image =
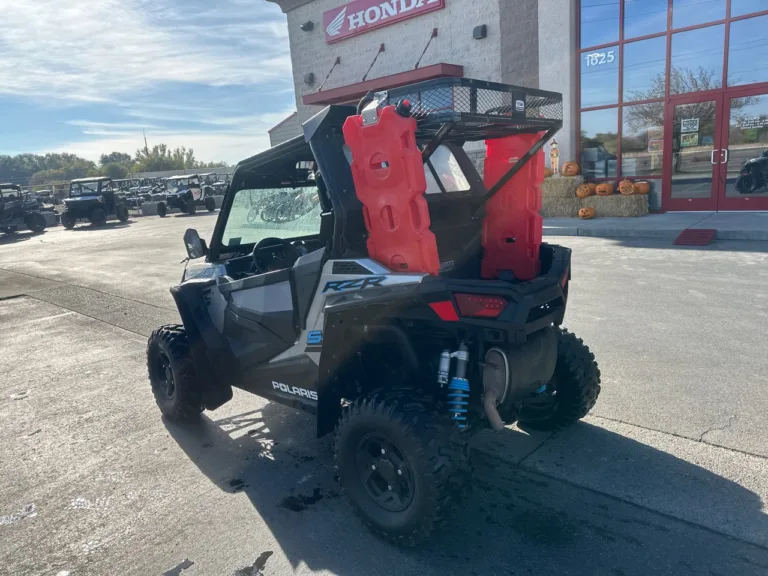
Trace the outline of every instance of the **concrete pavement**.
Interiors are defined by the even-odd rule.
[[[673,239],[687,228],[701,229],[712,228],[717,230],[716,239],[724,240],[768,241],[768,212],[671,212],[663,214],[657,214],[636,218],[597,218],[589,220],[583,220],[572,218],[548,218],[544,220],[544,235],[581,236],[612,238],[638,238]]]
[[[593,348],[603,372],[603,392],[593,413],[584,423],[552,435],[513,430],[476,439],[480,457],[475,492],[462,509],[458,523],[423,550],[403,552],[386,546],[362,530],[334,483],[328,439],[314,440],[312,419],[243,393],[205,418],[201,428],[178,427],[160,419],[145,378],[144,351],[146,336],[154,327],[177,317],[167,289],[181,277],[182,233],[192,223],[208,239],[215,219],[205,216],[138,220],[118,230],[50,231],[37,237],[0,245],[0,289],[0,323],[4,351],[0,358],[0,440],[6,448],[0,466],[0,574],[236,574],[334,573],[339,574],[765,574],[768,569],[768,460],[765,448],[768,383],[763,375],[768,244],[718,242],[705,249],[678,249],[665,240],[562,239],[574,250],[574,275],[566,324]]]

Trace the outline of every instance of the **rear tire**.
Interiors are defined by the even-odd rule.
[[[60,218],[60,222],[65,228],[70,230],[74,228],[76,224],[76,219],[66,211],[61,213]]]
[[[34,234],[38,234],[43,232],[46,227],[46,222],[45,218],[42,214],[38,213],[31,213],[26,215],[24,220],[27,227]]]
[[[90,221],[93,226],[101,226],[105,224],[107,219],[106,213],[103,208],[98,208],[98,207],[93,209],[90,215]]]
[[[412,547],[427,539],[434,530],[446,524],[471,474],[467,439],[450,421],[433,408],[434,400],[414,398],[414,390],[387,390],[358,400],[345,411],[338,424],[335,437],[335,462],[340,483],[350,499],[355,512],[371,531],[395,545]]]
[[[745,175],[741,175],[737,180],[735,184],[737,191],[741,194],[749,194],[754,192],[757,186],[757,182],[755,177],[751,174],[747,174]]]
[[[127,222],[129,218],[129,211],[127,206],[123,205],[118,205],[115,210],[117,219],[121,222]]]
[[[204,199],[206,209],[210,212],[211,212],[215,211],[216,207],[215,199],[209,196]]]
[[[193,199],[187,201],[186,206],[186,210],[185,210],[188,215],[194,215],[196,212],[196,201]]]
[[[552,380],[547,384],[547,390],[525,403],[520,410],[519,420],[522,425],[539,430],[552,430],[572,424],[587,415],[595,404],[601,390],[601,374],[593,354],[581,339],[564,329],[557,329],[558,343],[557,362]]]
[[[167,207],[165,203],[161,202],[157,204],[157,214],[162,218],[166,217],[167,213]]]
[[[203,410],[200,398],[198,381],[185,329],[180,325],[166,325],[154,331],[148,340],[147,351],[147,360],[148,372],[153,394],[162,414],[173,421],[194,421]]]

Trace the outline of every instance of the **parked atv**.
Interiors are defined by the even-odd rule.
[[[449,520],[451,508],[470,484],[469,437],[485,427],[500,430],[513,423],[552,429],[578,421],[593,407],[600,391],[600,373],[592,354],[579,338],[562,328],[571,277],[571,250],[541,243],[541,218],[517,194],[520,189],[534,200],[543,177],[543,146],[562,125],[562,95],[463,78],[434,80],[367,97],[357,107],[331,105],[304,124],[304,134],[244,161],[237,166],[209,245],[191,228],[183,236],[189,259],[180,284],[170,289],[184,324],[162,326],[149,337],[147,352],[149,382],[161,412],[171,420],[195,420],[204,409],[213,410],[232,399],[234,387],[315,415],[318,436],[334,432],[336,473],[358,516],[373,532],[398,545],[416,545]],[[314,233],[297,236],[295,222],[285,227],[249,225],[247,216],[260,197],[281,188],[319,197],[322,210]],[[463,142],[485,140],[489,151],[484,181],[462,147]],[[490,110],[510,101],[515,110],[504,115]],[[318,172],[311,175],[298,167],[316,159]],[[514,155],[494,152],[519,147]],[[419,93],[417,106],[407,99]]]
[[[764,188],[768,185],[768,149],[765,149],[759,157],[746,160],[742,165],[739,176],[736,181],[735,186],[737,190],[740,194],[749,194],[757,192]]]
[[[128,208],[124,200],[112,186],[112,180],[107,177],[92,177],[72,180],[70,184],[69,196],[64,201],[65,209],[60,216],[61,224],[68,229],[74,228],[78,221],[87,220],[94,226],[104,225],[108,219],[115,219],[125,223],[129,217]]]
[[[17,184],[0,184],[0,231],[7,234],[26,228],[36,234],[41,233],[46,227],[46,219],[41,213],[41,208],[37,199],[27,192],[23,192]]]
[[[157,204],[157,212],[160,217],[165,217],[170,209],[177,209],[186,214],[191,215],[196,213],[198,205],[205,207],[209,212],[213,212],[216,208],[215,200],[212,196],[212,189],[208,186],[205,191],[198,174],[193,175],[187,175],[173,176],[166,179],[167,192],[164,199]]]

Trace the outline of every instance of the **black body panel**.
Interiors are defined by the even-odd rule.
[[[258,366],[254,366],[244,371],[241,379],[235,386],[244,390],[260,396],[313,414],[317,413],[316,386],[318,369],[316,364],[305,354],[287,359],[265,363]]]
[[[306,320],[318,285],[325,259],[325,249],[320,249],[298,258],[290,272],[290,278],[297,323],[300,330],[306,329]]]

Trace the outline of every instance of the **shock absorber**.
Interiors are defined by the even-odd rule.
[[[470,394],[470,384],[466,377],[469,356],[466,344],[462,341],[459,347],[459,350],[451,354],[451,358],[456,358],[456,375],[451,379],[448,389],[448,409],[452,416],[452,420],[455,421],[459,429],[465,429],[467,425],[467,417]]]

